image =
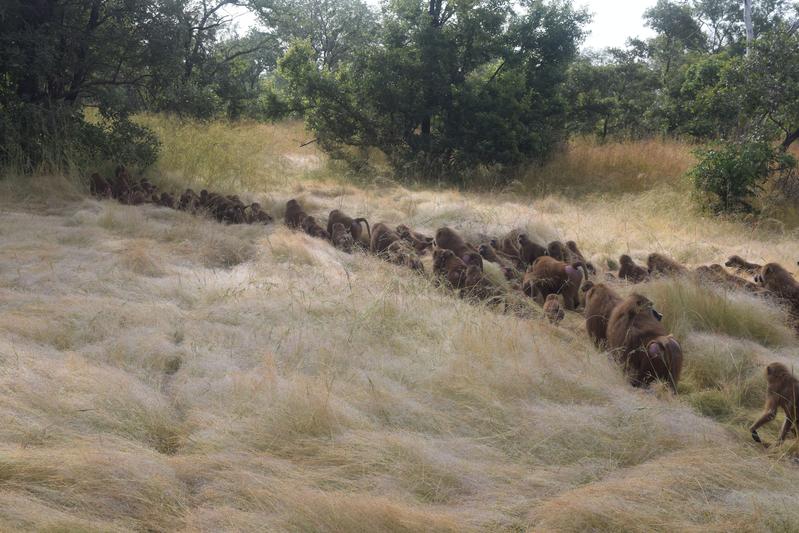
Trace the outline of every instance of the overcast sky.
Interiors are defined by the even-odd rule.
[[[593,15],[593,19],[588,28],[590,32],[582,48],[600,49],[611,46],[623,46],[628,37],[652,37],[652,31],[644,26],[642,16],[644,11],[655,4],[657,0],[575,0],[574,5],[586,7]],[[257,21],[251,13],[239,8],[232,8],[227,11],[235,16],[235,21],[239,28],[243,32]],[[377,0],[373,0],[369,3],[377,4]]]

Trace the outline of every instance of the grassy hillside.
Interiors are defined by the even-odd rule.
[[[794,531],[799,528],[797,445],[764,450],[752,443],[745,429],[760,409],[764,393],[763,364],[776,360],[797,366],[797,339],[782,322],[783,312],[748,296],[668,280],[638,287],[653,299],[686,351],[680,395],[630,389],[618,369],[586,340],[581,317],[571,313],[558,329],[538,318],[518,319],[460,301],[423,278],[365,255],[348,255],[281,226],[227,226],[168,209],[92,200],[74,181],[51,176],[26,181],[7,176],[0,184],[0,519],[3,529],[66,531],[180,530],[401,531],[659,531],[694,530]],[[679,144],[598,148],[583,143],[510,188],[494,193],[401,187],[381,177],[352,182],[316,151],[300,124],[199,126],[146,117],[165,139],[164,158],[148,175],[163,187],[204,186],[258,200],[278,218],[287,199],[295,197],[322,220],[333,207],[392,224],[403,222],[430,233],[445,223],[473,236],[523,226],[540,239],[573,238],[601,269],[623,252],[640,261],[651,251],[665,252],[690,265],[719,262],[732,253],[795,267],[799,254],[799,234],[775,223],[755,225],[705,218],[694,210],[679,177],[690,152]],[[563,176],[563,186],[540,196],[536,180],[546,173]],[[760,434],[773,442],[779,423],[775,422]]]

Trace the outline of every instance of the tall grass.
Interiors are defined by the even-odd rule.
[[[785,446],[767,454],[750,444],[746,429],[764,400],[763,364],[777,360],[796,365],[796,341],[781,323],[781,311],[762,301],[670,280],[632,287],[614,283],[621,292],[645,291],[655,302],[685,350],[684,375],[676,398],[656,387],[647,392],[630,388],[619,369],[586,338],[582,316],[569,312],[560,327],[549,326],[537,309],[522,319],[470,304],[434,287],[429,279],[363,254],[349,255],[283,226],[232,226],[154,206],[127,206],[90,199],[62,178],[42,177],[33,185],[7,179],[0,187],[0,530],[120,531],[510,531],[799,529],[795,500],[799,474],[782,455],[796,452]],[[297,197],[321,221],[333,207],[390,224],[405,223],[428,234],[444,223],[475,239],[521,226],[541,240],[574,238],[604,276],[608,259],[630,252],[640,262],[651,250],[667,253],[691,266],[720,261],[732,253],[792,265],[799,255],[799,241],[794,233],[764,232],[732,221],[703,218],[681,191],[668,187],[616,195],[536,196],[522,190],[495,195],[377,183],[359,189],[322,162],[314,171],[297,141],[305,136],[297,123],[270,126],[181,123],[159,117],[143,117],[166,133],[164,159],[149,173],[163,185],[205,187],[258,197],[278,219],[287,198]],[[778,422],[761,434],[773,441]]]

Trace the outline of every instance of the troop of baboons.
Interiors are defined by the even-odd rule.
[[[462,298],[501,305],[507,310],[509,300],[521,292],[541,305],[548,321],[556,327],[565,317],[565,311],[582,311],[588,336],[600,348],[606,350],[621,367],[634,387],[646,387],[654,381],[663,381],[676,394],[683,363],[683,352],[679,342],[664,326],[653,302],[635,292],[624,298],[608,284],[588,279],[598,274],[596,268],[587,260],[574,241],[538,243],[520,228],[501,236],[480,238],[485,242],[471,243],[452,228],[441,227],[430,237],[403,224],[393,228],[383,221],[371,226],[364,217],[353,218],[337,209],[330,212],[326,228],[305,211],[296,199],[287,201],[284,217],[285,226],[325,240],[346,253],[369,252],[389,262],[424,273],[421,257],[431,252],[433,281],[454,291]],[[748,262],[738,256],[731,256],[724,265],[753,277],[752,281],[730,273],[720,265],[701,266],[692,271],[662,253],[648,255],[646,267],[637,265],[629,255],[620,255],[618,274],[606,273],[607,279],[639,284],[661,276],[693,276],[699,283],[710,283],[731,289],[748,291],[787,305],[792,320],[799,323],[799,284],[789,272],[775,262],[762,265]],[[202,190],[199,196],[188,188],[176,201],[170,193],[160,193],[145,179],[134,182],[123,167],[118,167],[113,180],[105,180],[97,174],[91,176],[91,193],[97,196],[114,198],[123,203],[136,205],[147,202],[195,213],[205,212],[226,223],[269,223],[273,219],[256,203],[246,205],[236,196],[224,196]],[[796,434],[799,382],[784,365],[773,363],[767,369],[768,390],[765,412],[750,428],[754,439],[761,442],[756,429],[774,418],[778,407],[785,411],[786,419],[779,437],[780,443],[791,429]],[[484,273],[484,261],[495,264],[508,282],[502,286]]]

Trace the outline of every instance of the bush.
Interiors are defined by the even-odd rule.
[[[796,166],[796,159],[779,149],[772,148],[768,142],[759,140],[723,144],[696,150],[695,154],[700,162],[688,172],[695,188],[706,197],[707,206],[717,212],[751,212],[755,210],[752,201],[767,180],[773,175],[793,170]]]

